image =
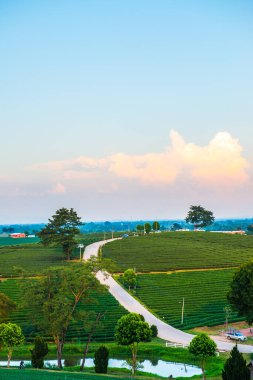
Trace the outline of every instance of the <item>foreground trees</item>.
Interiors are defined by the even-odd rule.
[[[13,349],[18,346],[24,342],[24,336],[23,336],[21,328],[16,324],[10,323],[3,323],[1,324],[0,325],[0,346],[6,347],[8,352],[8,367],[10,366],[10,362],[12,355]]]
[[[150,341],[152,336],[152,331],[147,322],[145,322],[144,318],[138,314],[134,313],[130,313],[120,318],[117,324],[116,328],[115,337],[118,344],[123,345],[130,346],[132,353],[132,374],[134,375],[136,371],[137,367],[137,351],[139,342]]]
[[[203,333],[193,338],[190,344],[189,348],[189,352],[193,354],[199,358],[200,360],[203,377],[204,380],[206,379],[205,369],[206,361],[209,357],[211,357],[215,356],[216,352],[216,344],[213,340],[209,338],[207,334]]]
[[[240,316],[244,316],[249,324],[253,324],[253,262],[249,262],[241,266],[234,275],[233,279],[231,283],[231,288],[227,296],[229,302],[232,306],[237,311]]]
[[[78,227],[82,225],[81,219],[73,209],[62,208],[56,211],[56,212],[49,221],[49,223],[37,234],[40,239],[45,246],[52,245],[58,246],[62,247],[64,255],[68,261],[71,257],[71,254],[77,243],[74,237],[80,232]]]
[[[189,223],[193,224],[195,229],[201,227],[199,228],[205,227],[210,225],[214,223],[215,218],[212,212],[205,209],[201,206],[194,206],[192,205],[185,219],[186,222]]]
[[[62,354],[68,330],[71,322],[80,319],[84,320],[87,314],[76,307],[82,303],[92,302],[91,291],[103,291],[104,287],[100,285],[95,276],[96,272],[101,269],[100,264],[94,260],[69,267],[57,267],[48,269],[41,278],[32,282],[24,281],[23,293],[24,304],[28,306],[31,311],[30,317],[36,326],[41,330],[52,336],[57,348],[57,353],[58,367],[62,369]]]
[[[244,360],[243,356],[238,350],[236,345],[232,350],[230,354],[230,357],[226,360],[223,371],[222,372],[222,379],[225,380],[250,380],[250,371],[248,367],[247,368],[246,360]]]

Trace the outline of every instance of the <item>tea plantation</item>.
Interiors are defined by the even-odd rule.
[[[209,326],[223,324],[225,320],[224,308],[227,304],[226,297],[234,270],[209,270],[199,271],[181,272],[170,274],[139,274],[137,277],[137,286],[135,294],[150,310],[166,322],[177,328],[183,329],[187,329],[199,326]],[[181,326],[181,313],[183,296],[184,298],[184,324]],[[242,319],[238,317],[236,313],[232,313],[229,321],[237,321]]]
[[[212,268],[221,268],[236,267],[253,258],[253,236],[245,236],[206,232],[169,232],[167,233],[155,234],[124,239],[114,242],[103,247],[103,257],[113,259],[117,264],[121,271],[130,268],[134,268],[139,272],[163,272],[181,269]]]

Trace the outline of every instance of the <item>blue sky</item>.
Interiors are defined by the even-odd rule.
[[[184,217],[191,203],[200,203],[214,211],[218,217],[253,216],[248,206],[252,198],[252,163],[253,119],[252,100],[253,78],[252,74],[253,60],[253,5],[251,1],[194,1],[189,0],[159,1],[25,1],[0,0],[0,88],[1,162],[0,177],[2,184],[0,192],[1,223],[46,220],[59,206],[75,207],[85,220],[165,217],[169,218]]]

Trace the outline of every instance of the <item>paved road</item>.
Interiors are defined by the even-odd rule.
[[[147,322],[151,325],[153,324],[157,326],[158,330],[158,336],[164,340],[184,345],[188,345],[194,336],[172,327],[156,317],[143,306],[124,289],[109,275],[105,276],[102,272],[98,272],[97,277],[100,282],[101,283],[108,286],[109,291],[127,311],[142,314]],[[97,256],[100,247],[107,243],[111,242],[118,239],[110,239],[108,240],[102,241],[94,243],[86,247],[84,252],[83,259],[86,260],[93,256]],[[236,343],[231,343],[226,341],[222,341],[220,337],[210,337],[216,342],[217,346],[220,351],[230,351]],[[238,344],[238,349],[244,353],[249,353],[253,352],[253,345]]]

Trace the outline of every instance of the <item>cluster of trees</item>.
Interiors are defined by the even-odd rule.
[[[141,233],[145,234],[149,234],[152,231],[160,231],[160,223],[157,221],[155,221],[151,224],[147,222],[144,224],[138,224],[136,227],[136,231],[141,234]]]

